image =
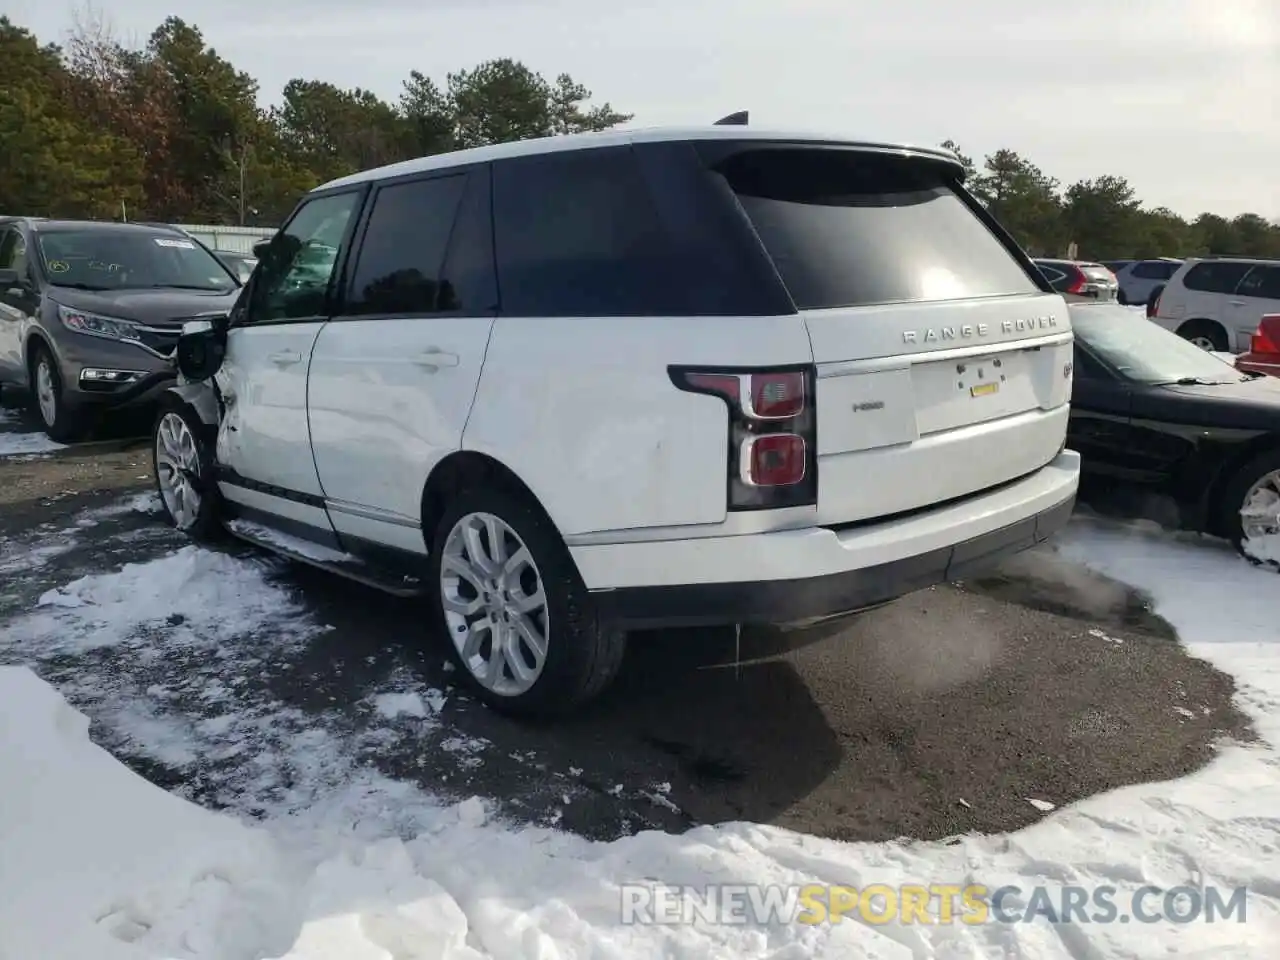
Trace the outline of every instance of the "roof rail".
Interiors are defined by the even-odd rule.
[[[1245,254],[1206,254],[1198,259],[1205,260],[1236,260],[1266,263],[1280,263],[1280,258],[1269,257]]]
[[[739,125],[744,126],[748,125],[749,111],[744,110],[726,116],[715,122],[713,125]]]

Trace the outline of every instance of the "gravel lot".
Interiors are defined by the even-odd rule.
[[[30,664],[94,719],[94,737],[152,780],[197,800],[255,817],[298,812],[327,797],[358,790],[371,816],[399,816],[401,792],[447,798],[489,797],[512,819],[551,823],[603,840],[644,829],[743,819],[844,839],[929,838],[1015,828],[1043,815],[1028,799],[1062,804],[1127,783],[1175,777],[1206,762],[1220,737],[1250,735],[1231,703],[1231,680],[1182,652],[1171,631],[1133,592],[1042,552],[1023,556],[982,580],[927,590],[843,624],[788,634],[765,630],[745,632],[737,667],[731,631],[679,631],[635,637],[619,686],[587,713],[551,727],[517,725],[473,704],[455,685],[415,603],[387,598],[362,587],[231,544],[222,555],[196,550],[163,524],[151,488],[147,444],[126,439],[135,423],[110,442],[0,461],[0,662]],[[142,563],[128,587],[71,588],[38,605],[46,591]],[[202,619],[173,599],[199,589],[224,602],[225,617]],[[237,577],[267,598],[241,630]],[[0,434],[32,430],[9,410]]]

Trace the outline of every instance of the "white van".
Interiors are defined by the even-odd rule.
[[[1065,449],[1073,342],[1068,310],[1015,243],[962,188],[963,170],[947,152],[717,127],[693,130],[613,132],[507,144],[411,161],[326,183],[305,198],[269,247],[228,323],[192,324],[178,348],[183,380],[169,395],[155,429],[156,482],[174,524],[199,536],[225,526],[238,536],[395,592],[423,594],[461,672],[488,704],[518,713],[567,710],[601,690],[618,670],[628,630],[654,626],[808,621],[858,611],[962,574],[1043,540],[1067,521],[1076,491],[1080,459]]]

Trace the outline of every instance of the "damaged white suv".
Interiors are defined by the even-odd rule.
[[[1067,522],[1076,492],[1080,458],[1064,448],[1073,368],[1068,309],[1013,241],[962,188],[963,169],[945,152],[712,127],[691,131],[633,131],[536,140],[425,158],[347,177],[312,191],[260,255],[259,267],[227,322],[189,324],[178,349],[181,380],[166,396],[155,430],[156,481],[172,522],[198,536],[226,527],[239,537],[400,594],[423,594],[459,668],[487,704],[521,713],[565,711],[602,690],[620,668],[627,631],[642,627],[816,620],[868,608],[1037,544]]]

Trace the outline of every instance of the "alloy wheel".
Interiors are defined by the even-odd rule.
[[[53,427],[57,421],[58,411],[58,399],[54,383],[54,375],[48,358],[43,356],[36,363],[35,389],[39,410],[43,421],[46,427]]]
[[[484,512],[466,514],[455,523],[445,542],[440,561],[440,590],[447,629],[461,661],[483,689],[502,696],[519,696],[534,687],[546,663],[550,623],[543,578],[531,553],[517,533],[498,516]]]
[[[170,412],[162,417],[156,431],[156,467],[158,487],[167,510],[178,528],[184,530],[194,526],[199,516],[202,496],[192,480],[200,474],[199,454],[195,439],[185,420],[177,414]]]
[[[1241,529],[1245,540],[1275,535],[1280,535],[1280,470],[1275,470],[1261,476],[1251,487],[1245,496],[1240,509]]]

